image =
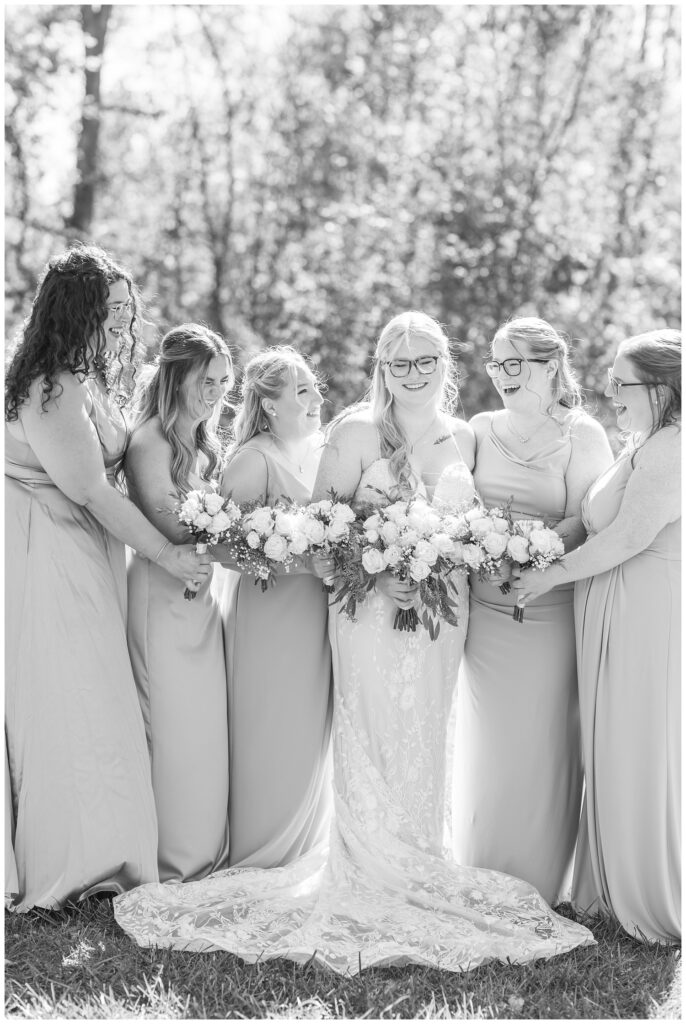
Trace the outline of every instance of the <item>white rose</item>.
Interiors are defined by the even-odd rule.
[[[379,530],[382,521],[379,513],[375,513],[368,517],[363,523],[363,528],[366,530]]]
[[[276,532],[283,536],[290,536],[296,528],[297,522],[296,514],[279,510],[275,512],[274,521],[274,527]]]
[[[553,546],[552,539],[550,536],[550,531],[546,529],[532,529],[529,539],[531,554],[541,554],[547,556],[552,552]]]
[[[362,557],[362,563],[365,570],[372,575],[383,571],[386,567],[382,553],[374,548],[369,548],[364,551]]]
[[[370,543],[376,542],[379,538],[379,532],[375,529],[365,530],[365,536],[366,540]]]
[[[241,518],[241,511],[238,505],[231,500],[229,500],[224,511],[229,518],[232,524]]]
[[[218,533],[226,530],[230,528],[233,521],[230,515],[223,511],[219,511],[213,516],[212,532]]]
[[[470,522],[471,531],[473,536],[477,539],[481,539],[491,532],[491,520],[487,517],[475,517]]]
[[[201,512],[193,517],[193,524],[200,529],[203,529],[211,525],[212,521],[212,517],[205,512]]]
[[[414,557],[426,563],[430,566],[434,565],[438,557],[438,551],[428,540],[420,539],[415,546],[414,551]]]
[[[383,557],[385,565],[390,566],[395,566],[401,560],[403,553],[401,548],[395,544],[390,544],[383,553]]]
[[[283,562],[287,556],[288,548],[286,540],[278,534],[274,533],[265,541],[264,548],[264,554],[273,561]]]
[[[521,519],[516,522],[515,527],[518,533],[526,537],[529,537],[533,529],[544,529],[544,524],[541,520],[529,519]]]
[[[224,502],[224,498],[215,492],[210,492],[206,494],[204,501],[206,511],[213,515],[217,513],[222,509]]]
[[[456,536],[460,528],[464,526],[464,520],[460,517],[448,514],[443,517],[441,524],[441,532],[445,532],[450,536]]]
[[[415,503],[409,511],[407,515],[407,521],[409,526],[421,533],[426,532],[428,519],[433,520],[434,530],[439,520],[437,516],[431,512],[425,504],[421,503]]]
[[[355,512],[346,504],[338,502],[333,505],[332,511],[331,509],[333,519],[340,520],[345,523],[350,523],[354,521],[355,517]]]
[[[484,509],[478,505],[463,514],[466,521],[470,523],[475,519],[482,518],[484,514]]]
[[[249,547],[253,549],[259,549],[261,541],[258,533],[254,531],[250,531],[246,536],[246,540]]]
[[[462,555],[464,563],[471,569],[476,569],[482,564],[483,558],[483,553],[481,547],[476,544],[467,543],[462,545]]]
[[[388,505],[384,509],[384,514],[386,518],[392,522],[396,522],[400,519],[406,522],[407,520],[407,503],[403,501],[399,501]]]
[[[334,519],[326,529],[326,535],[327,539],[335,543],[342,541],[347,539],[349,534],[349,527],[345,521]]]
[[[410,548],[414,546],[420,538],[418,533],[415,529],[407,528],[403,530],[398,539],[398,543],[404,548]]]
[[[409,564],[409,572],[410,576],[415,582],[419,582],[429,576],[431,571],[429,564],[421,559],[415,558],[411,558]]]
[[[452,543],[452,548],[449,554],[450,560],[456,565],[462,565],[465,563],[464,554],[464,545],[461,541],[457,540]]]
[[[257,508],[249,514],[246,520],[249,529],[254,530],[262,535],[267,536],[273,533],[273,525],[272,512],[271,508],[265,506]]]
[[[508,538],[499,533],[491,532],[482,541],[483,546],[489,556],[494,559],[501,557],[507,548]]]
[[[332,509],[333,505],[332,501],[328,499],[324,499],[314,504],[314,508],[320,512],[328,516]]]
[[[383,524],[379,532],[386,543],[389,544],[397,542],[399,536],[399,532],[398,528],[394,522],[390,521]]]
[[[288,547],[290,552],[296,555],[301,555],[308,549],[309,544],[307,539],[303,532],[295,532],[291,537]]]
[[[526,537],[514,535],[509,541],[507,545],[507,551],[511,558],[520,563],[526,563],[529,559],[529,545]]]
[[[308,518],[303,521],[302,528],[304,533],[310,543],[314,545],[321,545],[325,539],[326,529],[323,523],[315,519]]]
[[[491,520],[492,531],[499,534],[505,534],[509,533],[509,527],[507,522],[503,517],[494,516]]]
[[[446,555],[452,551],[453,547],[453,542],[448,533],[442,532],[432,533],[429,539],[430,544],[436,549],[439,554]]]

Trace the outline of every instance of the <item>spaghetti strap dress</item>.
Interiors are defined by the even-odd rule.
[[[551,905],[568,890],[580,812],[582,775],[572,584],[560,586],[527,605],[524,623],[513,621],[514,592],[503,595],[497,586],[471,579],[470,618],[458,692],[453,785],[453,825],[455,858],[461,863],[500,870],[531,882]],[[494,432],[492,423],[478,450],[474,475],[477,490],[488,508],[512,501],[513,518],[541,518],[551,527],[563,518],[566,504],[565,473],[572,450],[569,432],[527,461],[513,455]]]
[[[265,593],[252,577],[226,569],[222,605],[225,631],[230,733],[229,865],[233,866],[274,867],[287,864],[322,841],[328,830],[332,806],[330,748],[332,708],[331,651],[327,631],[327,598],[320,579],[309,573],[281,575]],[[265,503],[273,504],[283,496],[307,505],[312,494],[285,464],[277,460],[258,436],[242,448],[256,450],[265,461],[268,482]]]
[[[6,596],[6,642],[5,689],[7,764],[11,805],[6,808],[14,855],[14,876],[7,881],[13,909],[23,912],[33,907],[57,909],[66,902],[100,891],[122,892],[141,883],[157,880],[157,826],[145,735],[126,643],[126,578],[124,546],[83,507],[70,500],[49,477],[29,445],[5,431]],[[115,487],[114,470],[125,448],[127,433],[121,413],[102,396],[93,381],[85,380],[92,400],[90,418],[97,432],[109,481]]]
[[[575,595],[580,702],[586,788],[572,896],[576,908],[614,916],[630,934],[653,940],[677,943],[680,939],[681,876],[680,655],[681,619],[680,615],[681,519],[664,527],[646,549],[607,572],[576,582]],[[624,454],[594,483],[583,502],[582,511],[589,536],[602,530],[615,519],[632,469],[630,457]]]
[[[192,601],[183,600],[184,585],[153,561],[133,552],[128,570],[128,644],[148,741],[159,830],[158,863],[161,881],[198,879],[228,864],[228,720],[223,638],[218,586],[211,571]],[[192,475],[188,485],[195,489],[212,488],[199,477]],[[129,480],[132,500],[136,500],[134,481]]]

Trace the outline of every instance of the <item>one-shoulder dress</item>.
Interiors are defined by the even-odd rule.
[[[568,890],[578,827],[582,788],[582,775],[573,608],[573,584],[560,586],[527,605],[523,624],[513,620],[514,592],[503,595],[497,585],[471,580],[470,620],[458,693],[453,789],[454,852],[458,862],[504,871],[531,882],[552,905]],[[552,527],[564,517],[566,502],[565,472],[572,452],[569,432],[529,460],[514,456],[495,433],[492,425],[478,449],[474,476],[477,490],[488,507],[505,504],[511,497],[514,518],[540,518]]]
[[[54,485],[29,446],[5,431],[6,514],[6,733],[11,801],[10,827],[16,858],[16,877],[8,881],[15,909],[23,911],[35,906],[54,909],[68,901],[102,890],[120,892],[157,877],[157,826],[145,735],[126,643],[126,583],[124,547],[82,506],[76,504]],[[86,381],[93,402],[90,416],[99,436],[108,477],[114,487],[114,470],[126,444],[126,428],[118,410],[108,404],[91,381]]]
[[[680,519],[663,528],[647,548],[610,571],[577,582],[575,592],[580,701],[586,787],[572,895],[576,907],[615,916],[629,933],[652,940],[680,941],[681,878],[680,649],[680,564]],[[602,530],[616,518],[632,468],[630,456],[624,454],[592,485],[581,508],[589,536]]]

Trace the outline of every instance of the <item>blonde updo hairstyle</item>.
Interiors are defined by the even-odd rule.
[[[415,489],[417,482],[409,462],[409,443],[395,417],[392,396],[386,385],[386,362],[393,359],[401,345],[406,341],[411,352],[414,341],[422,340],[430,343],[439,359],[435,372],[441,375],[441,392],[439,410],[452,415],[458,395],[457,371],[451,357],[448,338],[440,324],[425,313],[418,311],[409,311],[394,316],[383,329],[378,340],[375,353],[375,365],[367,398],[373,421],[381,438],[382,455],[389,458],[389,466],[401,492],[405,493]]]
[[[224,339],[201,324],[184,324],[170,330],[163,338],[154,369],[141,386],[135,422],[136,427],[158,415],[162,432],[172,448],[171,476],[174,484],[180,494],[188,489],[189,479],[199,451],[205,455],[205,465],[201,473],[202,479],[211,480],[220,464],[221,452],[216,430],[220,412],[216,410],[208,421],[201,417],[204,407],[201,381],[212,359],[221,356],[227,358],[229,373],[233,384],[233,370],[230,352]],[[192,444],[179,428],[179,417],[184,411],[197,421],[194,426]],[[194,385],[187,397],[188,407],[184,408],[184,384],[190,375],[195,377]]]
[[[264,410],[264,401],[270,399],[277,400],[281,395],[285,387],[290,384],[297,388],[297,372],[299,368],[311,373],[311,369],[301,354],[290,346],[274,346],[253,357],[245,366],[241,387],[241,403],[238,409],[234,423],[234,442],[231,454],[261,432],[271,432],[270,418]]]
[[[537,317],[519,317],[508,321],[499,328],[493,339],[492,348],[498,340],[508,340],[524,360],[528,354],[531,358],[557,361],[557,370],[551,379],[552,397],[551,405],[545,410],[550,416],[556,405],[571,409],[580,407],[583,401],[580,387],[569,359],[569,347],[563,336],[545,320]],[[519,346],[526,346],[526,352]]]

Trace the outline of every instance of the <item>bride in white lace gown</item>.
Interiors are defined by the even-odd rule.
[[[116,920],[140,944],[201,951],[224,949],[250,962],[283,957],[302,963],[314,959],[341,974],[354,974],[366,967],[410,962],[455,971],[471,969],[488,960],[526,961],[550,957],[594,941],[588,930],[555,914],[531,885],[498,872],[455,865],[443,844],[447,722],[464,642],[468,613],[466,581],[460,583],[457,628],[444,623],[433,643],[422,626],[413,634],[392,629],[396,606],[410,607],[417,589],[382,573],[375,593],[358,611],[356,623],[332,608],[330,630],[334,659],[334,706],[333,739],[335,813],[329,841],[283,868],[223,870],[199,882],[147,884],[114,900]],[[314,497],[324,497],[330,487],[359,501],[383,503],[419,490],[436,504],[458,505],[472,498],[473,435],[465,423],[449,415],[450,365],[447,339],[437,323],[421,313],[407,313],[393,319],[381,334],[369,403],[334,426],[322,462]]]

